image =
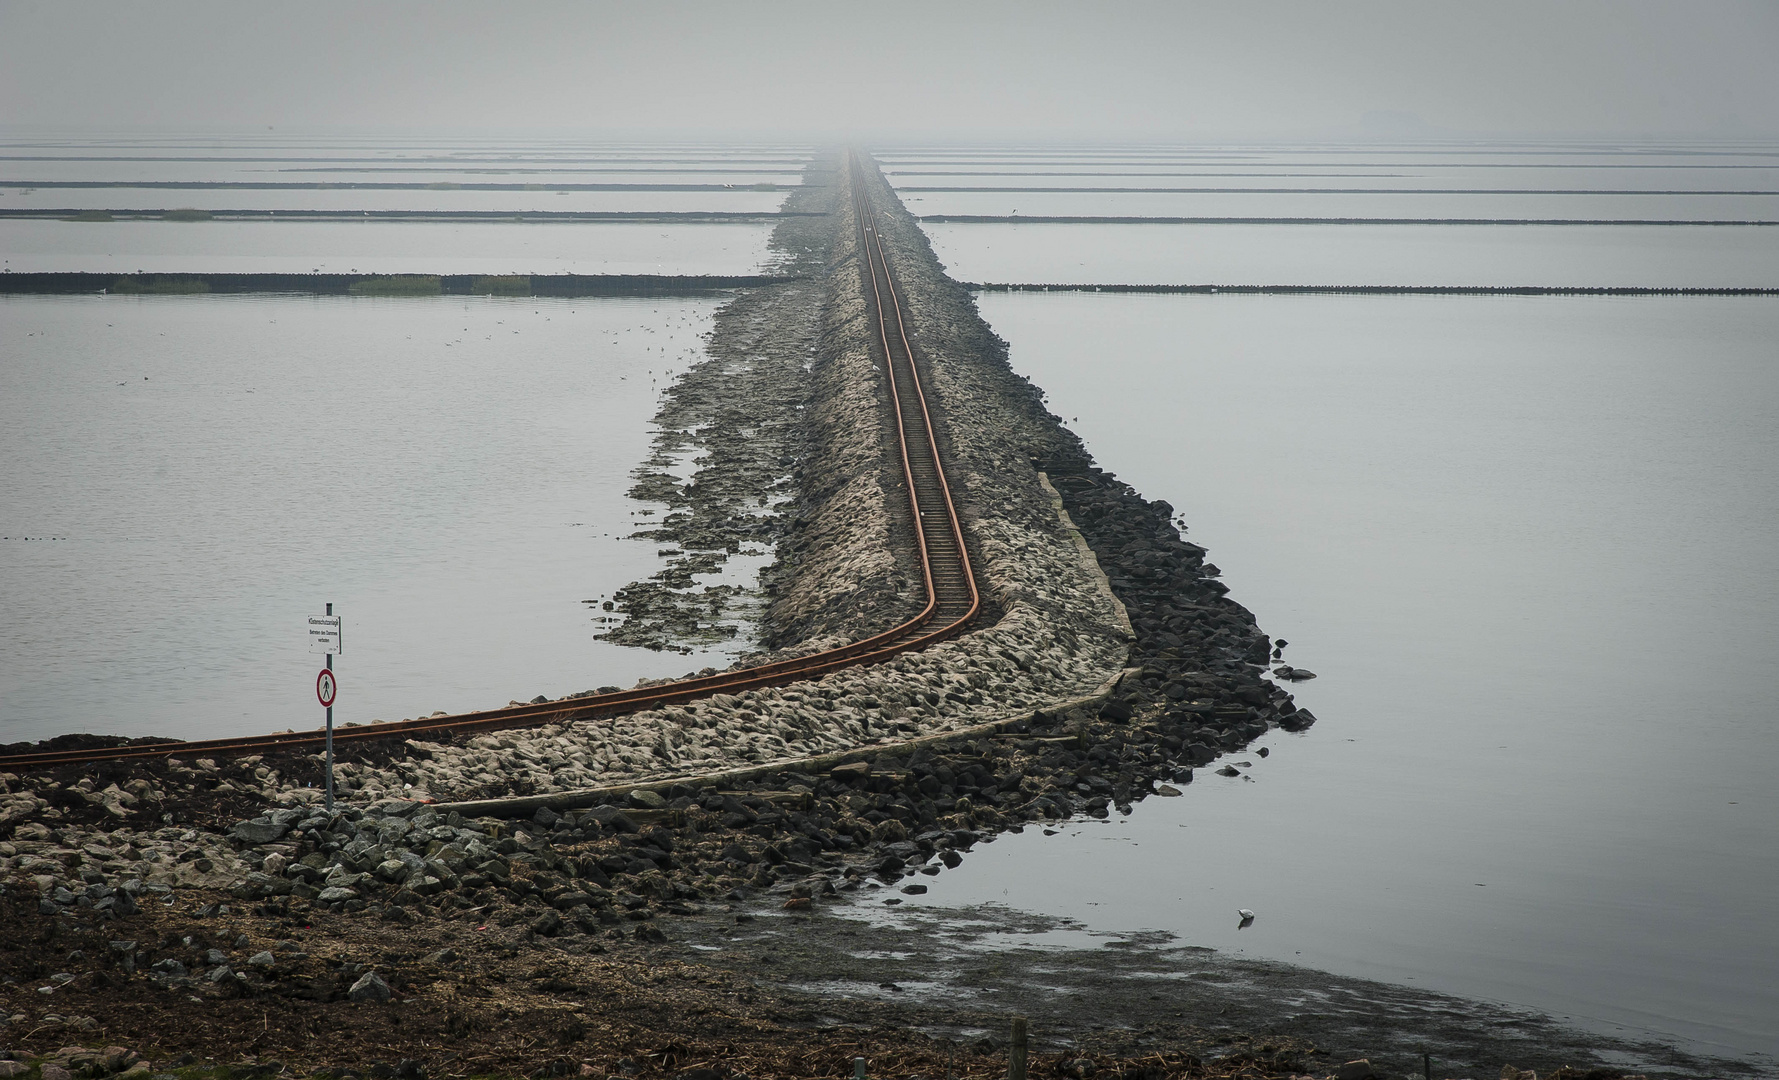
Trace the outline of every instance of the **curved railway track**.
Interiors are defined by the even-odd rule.
[[[900,626],[838,648],[743,670],[574,699],[334,731],[335,747],[391,738],[436,737],[506,728],[604,718],[718,694],[786,684],[847,668],[875,663],[943,641],[964,631],[980,611],[980,596],[945,470],[934,436],[931,411],[917,365],[901,297],[881,241],[879,218],[865,190],[866,174],[856,154],[849,154],[856,236],[889,389],[917,553],[927,597],[923,610]],[[161,743],[0,757],[0,769],[31,769],[90,762],[321,748],[326,735],[319,729],[248,737]]]

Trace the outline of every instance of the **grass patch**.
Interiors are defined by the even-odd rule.
[[[762,182],[752,185],[752,190],[757,191],[775,191],[779,190],[778,185],[767,182]]]
[[[165,211],[161,215],[162,220],[188,222],[212,220],[212,216],[209,212],[194,208],[179,208]]]
[[[121,276],[108,287],[111,293],[128,294],[185,295],[208,293],[210,288],[207,282],[201,278],[162,276]]]
[[[532,292],[531,280],[528,275],[500,275],[496,276],[479,276],[474,279],[471,291],[477,294],[500,296],[530,296]]]
[[[94,210],[85,210],[62,220],[81,222],[110,222],[116,220],[108,211],[104,210],[92,209]]]
[[[435,275],[392,275],[366,278],[352,283],[349,287],[351,295],[372,296],[436,296],[442,293],[440,276]]]
[[[428,183],[425,187],[429,190],[461,190],[461,183],[440,181]]]

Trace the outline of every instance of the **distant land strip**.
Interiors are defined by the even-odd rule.
[[[1152,225],[1159,224],[1322,225],[1579,226],[1765,226],[1779,224],[1779,220],[1669,219],[1636,219],[1520,218],[1498,219],[1476,218],[1336,217],[1189,217],[1121,216],[955,215],[921,215],[916,219],[923,224],[1015,224],[1019,223],[1040,224]]]
[[[800,176],[811,170],[805,168],[749,167],[744,169],[726,166],[618,167],[604,165],[544,164],[528,164],[524,167],[505,165],[495,161],[466,164],[461,162],[412,165],[344,166],[310,166],[272,170],[281,173],[426,173],[531,175],[548,176],[566,174],[667,174],[755,175],[762,174]]]
[[[1191,167],[1199,169],[1264,168],[1244,162],[1232,162],[1222,166],[1218,161],[1149,166],[1149,171],[1061,170],[967,169],[928,170],[924,169],[886,169],[886,176],[1011,176],[1161,177],[1223,176],[1246,177],[1279,176],[1302,177],[1362,177],[1385,178],[1398,174],[1370,172],[1342,173],[1320,171],[1312,173],[1279,173],[1280,168],[1331,168],[1498,169],[1622,169],[1645,170],[1668,169],[1749,169],[1772,170],[1774,164],[1737,164],[1591,163],[1582,166],[1549,162],[1514,163],[1498,162],[1380,162],[1283,162],[1259,172],[1201,171],[1158,172],[1153,169]]]
[[[375,296],[480,295],[554,297],[683,295],[781,283],[797,279],[784,276],[654,275],[424,275],[224,273],[202,274],[126,274],[71,272],[0,273],[0,294],[78,295],[102,293],[130,295],[180,295],[268,293]]]
[[[897,192],[940,193],[1015,193],[1205,194],[1464,195],[1497,195],[1664,196],[1687,195],[1722,196],[1779,196],[1776,190],[1599,189],[1417,188],[1291,187],[1143,187],[1121,186],[969,186],[898,186]]]
[[[1144,294],[1246,294],[1505,295],[1658,296],[1779,296],[1779,287],[1722,287],[1700,286],[1659,287],[1637,286],[1489,286],[1441,285],[1303,285],[1113,284],[963,283],[965,288],[977,292],[1090,292]]]
[[[128,180],[66,181],[29,181],[0,179],[0,188],[21,189],[92,189],[115,188],[165,190],[345,190],[454,191],[687,192],[699,193],[742,192],[768,193],[786,191],[799,186],[795,184],[738,184],[707,183],[697,184],[481,182],[434,181],[430,182],[360,181],[150,181]]]
[[[1315,161],[1264,161],[1266,151],[1255,148],[1225,148],[1195,151],[1127,152],[1061,156],[1034,150],[983,151],[950,153],[930,152],[901,154],[885,153],[881,158],[892,168],[918,165],[952,167],[976,164],[1002,164],[1029,167],[1079,167],[1092,163],[1129,166],[1240,165],[1314,165]],[[1402,163],[1406,166],[1465,167],[1495,167],[1497,163],[1489,160],[1498,156],[1580,158],[1608,157],[1657,159],[1726,157],[1741,158],[1779,158],[1779,151],[1760,149],[1684,150],[1668,149],[1636,150],[1608,149],[1581,151],[1569,149],[1538,150],[1477,147],[1449,147],[1414,150],[1398,147],[1387,150],[1388,155],[1421,160]],[[1323,161],[1344,157],[1359,157],[1384,152],[1360,147],[1306,152],[1322,155]],[[1552,168],[1592,168],[1615,167],[1612,162],[1577,166],[1571,162],[1554,162]],[[1381,166],[1389,163],[1349,161],[1336,164]],[[1526,167],[1527,163],[1499,162],[1499,167]],[[1473,159],[1444,162],[1428,160],[1436,157]],[[1636,162],[1623,162],[1624,167],[1644,167]]]
[[[227,163],[340,163],[489,165],[504,162],[523,162],[533,164],[597,164],[710,165],[801,164],[804,159],[776,157],[703,157],[649,158],[624,156],[556,157],[545,151],[521,151],[513,154],[445,155],[407,158],[387,156],[205,156],[46,154],[35,155],[0,154],[0,161],[60,162]],[[658,172],[681,171],[677,168],[657,168],[640,171]]]
[[[204,209],[192,208],[122,209],[70,208],[0,208],[0,219],[23,219],[98,222],[129,220],[204,221],[422,221],[584,223],[618,222],[726,223],[776,220],[789,217],[820,217],[821,213],[801,211],[564,211],[480,210]]]

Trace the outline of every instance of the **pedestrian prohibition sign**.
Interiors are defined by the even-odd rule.
[[[331,708],[335,699],[337,691],[337,685],[334,674],[330,669],[323,669],[318,676],[316,687],[318,698],[322,706]]]

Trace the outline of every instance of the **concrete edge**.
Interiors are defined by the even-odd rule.
[[[1135,640],[1134,629],[1130,621],[1127,609],[1117,597],[1097,557],[1078,526],[1074,523],[1067,511],[1060,493],[1054,486],[1045,472],[1039,471],[1037,475],[1040,486],[1048,496],[1063,528],[1071,537],[1080,555],[1082,564],[1096,583],[1096,589],[1110,607],[1116,624],[1126,642]]]
[[[594,806],[637,790],[661,791],[677,785],[714,786],[742,783],[785,771],[822,772],[838,766],[886,755],[899,756],[912,753],[915,749],[988,735],[1029,719],[1038,712],[1064,717],[1101,706],[1126,678],[1135,676],[1141,669],[1127,667],[1106,680],[1091,694],[953,731],[943,732],[889,744],[876,744],[808,758],[782,760],[738,769],[532,796],[448,803],[406,804],[416,810],[423,804],[438,814],[457,812],[465,818],[490,817],[528,817],[544,806],[556,812]]]

